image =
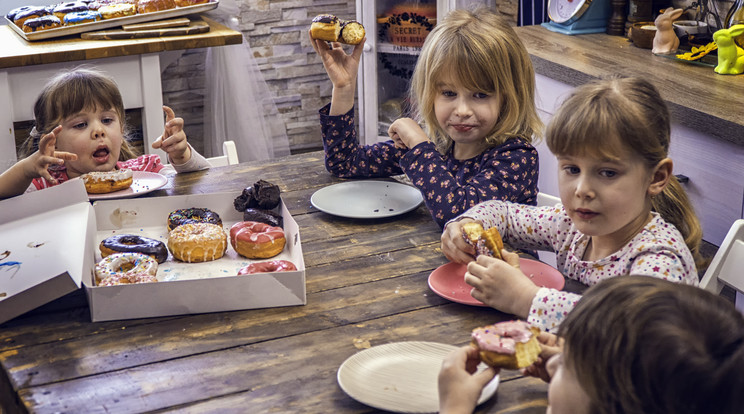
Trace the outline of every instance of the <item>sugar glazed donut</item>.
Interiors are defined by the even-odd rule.
[[[159,263],[166,261],[168,254],[167,248],[163,242],[150,238],[129,234],[116,234],[105,239],[100,243],[99,247],[102,257],[106,257],[112,254],[127,252],[145,254],[155,259]]]
[[[273,260],[271,261],[252,263],[242,268],[238,271],[238,275],[242,275],[260,273],[269,273],[276,272],[293,271],[297,270],[296,266],[292,262],[285,260]]]
[[[131,169],[121,169],[105,172],[90,172],[81,176],[81,178],[84,182],[87,192],[93,194],[108,193],[125,189],[130,187],[133,182],[133,174]]]
[[[98,286],[111,286],[129,284],[149,283],[158,282],[157,278],[155,276],[147,274],[128,275],[126,274],[116,274],[109,276],[99,282],[98,281]]]
[[[170,213],[168,217],[168,229],[170,231],[183,224],[196,223],[207,223],[222,226],[222,221],[220,217],[217,213],[206,208],[191,208],[187,209],[179,209]]]
[[[95,270],[96,281],[100,283],[103,280],[114,275],[124,275],[128,276],[145,275],[155,276],[158,266],[158,262],[150,256],[139,253],[115,253],[107,256],[96,265]]]
[[[185,262],[192,263],[210,261],[221,258],[225,253],[227,246],[227,237],[221,225],[206,223],[189,223],[178,226],[169,233],[168,242],[168,248],[176,259]]]
[[[270,226],[264,223],[250,221],[236,222],[230,229],[230,239],[232,247],[241,255],[250,259],[260,259],[269,258],[278,255],[284,248],[286,241],[284,232],[281,228]]]

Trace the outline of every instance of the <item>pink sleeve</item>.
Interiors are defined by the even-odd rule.
[[[117,165],[121,168],[127,168],[135,171],[154,172],[158,172],[164,168],[164,166],[159,156],[155,154],[146,154],[130,160],[117,162]]]

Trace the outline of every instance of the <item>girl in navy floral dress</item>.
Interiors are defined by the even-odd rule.
[[[410,99],[417,119],[401,118],[393,122],[388,131],[391,140],[365,146],[359,145],[354,120],[354,101],[358,68],[364,42],[356,46],[348,55],[340,44],[311,39],[313,47],[320,56],[333,85],[331,103],[319,110],[327,170],[338,177],[388,177],[404,173],[421,192],[434,219],[440,226],[482,201],[497,199],[536,205],[538,173],[538,153],[531,143],[542,127],[534,102],[534,71],[527,51],[509,24],[489,9],[479,9],[474,11],[454,10],[438,23],[426,39],[416,65],[411,82]]]

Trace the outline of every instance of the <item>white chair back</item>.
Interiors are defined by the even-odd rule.
[[[554,206],[561,202],[560,198],[555,196],[540,192],[539,191],[537,198],[537,206]],[[557,268],[557,262],[555,253],[547,251],[539,251],[538,254],[540,260],[552,266]]]
[[[719,294],[725,285],[730,287],[736,291],[736,307],[744,313],[744,218],[734,222],[705,273],[699,286],[714,293]]]
[[[239,163],[236,147],[234,141],[225,141],[223,144],[223,155],[209,158],[207,159],[213,167],[218,167],[237,164]]]

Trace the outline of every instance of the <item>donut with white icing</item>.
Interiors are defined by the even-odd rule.
[[[94,171],[82,175],[81,178],[84,182],[87,192],[93,194],[108,193],[125,189],[130,187],[133,182],[133,172],[129,169],[121,169],[119,170],[115,170],[103,172]]]
[[[170,232],[168,239],[168,248],[173,256],[178,260],[190,263],[211,261],[221,258],[224,254],[227,248],[227,237],[221,225],[206,223],[189,223],[178,226]]]
[[[139,253],[116,253],[107,256],[95,265],[95,276],[98,283],[107,278],[114,275],[124,275],[128,276],[143,275],[148,275],[155,276],[158,268],[158,262],[153,258],[147,255]]]
[[[230,239],[232,247],[242,256],[251,259],[259,259],[270,258],[275,256],[282,252],[286,243],[284,231],[280,227],[276,227],[263,223],[252,221],[236,222],[230,229]]]

